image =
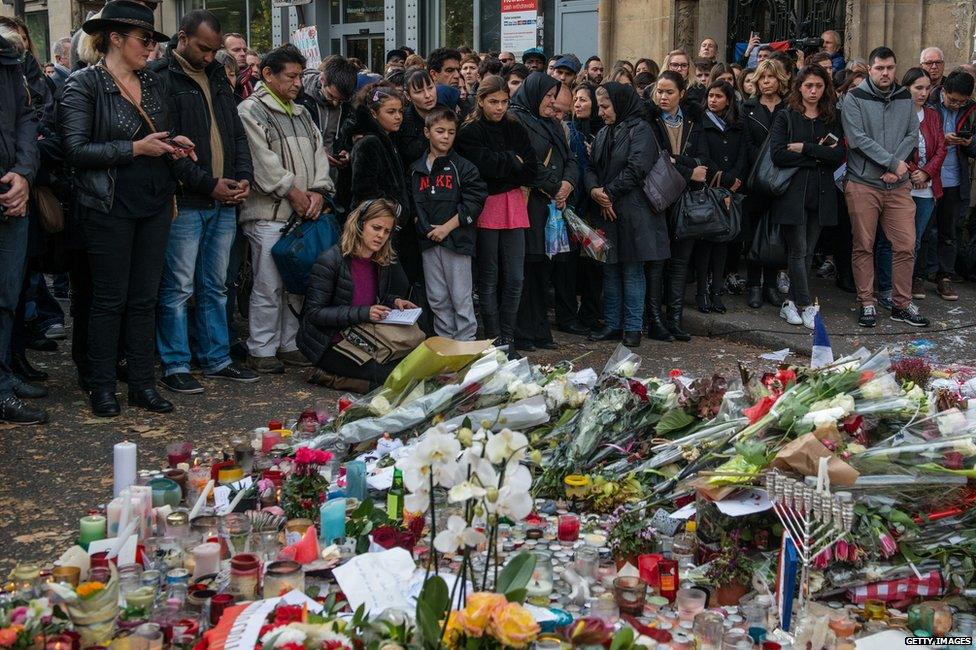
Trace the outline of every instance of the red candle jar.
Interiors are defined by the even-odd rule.
[[[101,568],[108,568],[109,564],[108,555],[108,551],[101,551],[90,555],[90,569]]]
[[[190,459],[192,451],[192,444],[185,442],[171,443],[166,448],[168,464],[171,468],[175,468],[179,463],[184,462],[188,463]]]
[[[579,518],[575,515],[567,514],[565,515],[560,515],[558,519],[557,537],[560,542],[571,543],[576,541],[579,538],[580,524]]]
[[[281,471],[277,470],[268,469],[263,471],[262,478],[269,480],[278,488],[282,486],[284,480],[284,476]]]
[[[260,560],[257,555],[248,553],[234,555],[230,562],[231,567],[230,576],[230,591],[243,600],[252,600],[257,597],[260,578]]]
[[[268,420],[267,427],[270,431],[278,431],[284,429],[282,421],[276,419]]]
[[[679,584],[679,578],[678,565],[675,560],[667,559],[662,559],[657,562],[659,576],[660,594],[662,597],[667,598],[670,603],[674,603]]]
[[[219,593],[211,598],[210,621],[211,625],[217,625],[225,610],[233,604],[234,600],[233,595],[226,593]]]

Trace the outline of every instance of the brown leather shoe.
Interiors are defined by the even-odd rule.
[[[299,350],[287,351],[281,351],[279,350],[276,358],[287,366],[296,367],[308,367],[313,365]]]
[[[958,300],[958,294],[951,288],[951,282],[949,278],[940,278],[937,283],[937,294],[943,299],[949,301],[954,301]]]
[[[362,394],[369,392],[370,388],[369,382],[365,380],[339,376],[328,372],[317,367],[308,379],[308,383],[321,386],[342,392],[352,392]]]

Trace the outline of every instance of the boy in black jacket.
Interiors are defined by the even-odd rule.
[[[437,107],[427,114],[424,133],[429,143],[429,150],[411,166],[411,189],[416,210],[416,223],[419,235],[428,302],[434,315],[434,328],[438,335],[460,341],[474,340],[477,328],[473,302],[473,288],[471,259],[475,253],[476,223],[487,196],[487,186],[473,164],[452,150],[458,126],[457,114],[447,108]]]

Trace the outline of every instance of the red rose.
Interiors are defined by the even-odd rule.
[[[860,430],[864,419],[862,415],[852,415],[844,420],[843,425],[844,430],[849,434],[853,435]]]
[[[683,374],[681,370],[677,368],[674,368],[669,371],[668,376],[673,379],[678,377],[682,375]]]
[[[276,626],[285,625],[295,622],[301,622],[303,618],[302,606],[281,605],[276,608],[274,612]]]
[[[338,399],[338,407],[339,413],[341,413],[348,409],[353,403],[352,399],[346,396],[344,396]]]
[[[417,539],[411,531],[399,531],[397,538],[397,546],[406,550],[412,553],[414,549]]]
[[[407,524],[407,528],[416,540],[419,540],[423,535],[425,525],[425,521],[424,517],[412,517]]]
[[[385,549],[390,549],[396,546],[398,541],[399,533],[396,529],[390,526],[382,526],[373,530],[371,534],[373,542]]]
[[[774,398],[769,396],[765,396],[753,406],[743,409],[743,413],[749,420],[750,424],[753,424],[767,414],[775,402]]]
[[[959,452],[954,451],[952,452],[946,452],[944,455],[943,465],[948,469],[955,470],[959,470],[963,469],[964,461],[963,455]]]
[[[633,380],[629,380],[629,388],[632,393],[639,397],[640,401],[644,402],[648,402],[648,396],[647,387],[639,381]]]

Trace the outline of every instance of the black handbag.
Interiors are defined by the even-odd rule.
[[[728,243],[734,241],[740,237],[743,229],[743,203],[746,197],[742,194],[732,192],[727,203],[723,202],[728,214],[728,219],[729,231],[710,240],[716,243]]]
[[[658,147],[658,155],[657,159],[645,178],[643,186],[643,191],[654,211],[662,213],[667,211],[679,198],[686,188],[686,181],[671,162],[670,157],[666,150]],[[653,145],[657,147],[656,140]]]
[[[678,240],[693,238],[699,238],[714,241],[718,238],[727,236],[730,230],[729,215],[724,200],[732,195],[730,191],[716,186],[721,173],[713,178],[712,185],[699,190],[691,190],[683,193],[673,211],[673,237]]]
[[[786,244],[782,234],[782,225],[773,223],[768,213],[764,214],[760,220],[755,232],[750,250],[747,257],[748,261],[755,263],[768,268],[781,269],[786,267],[788,256]]]
[[[799,169],[798,167],[779,167],[774,164],[771,157],[771,132],[764,142],[757,158],[750,172],[747,183],[751,192],[771,196],[781,196],[786,192],[790,181]],[[788,132],[788,139],[792,141],[792,123],[787,114]]]

